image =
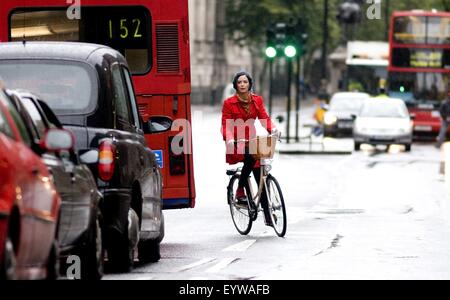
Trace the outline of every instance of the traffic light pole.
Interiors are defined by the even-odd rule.
[[[275,60],[271,58],[270,60],[269,58],[269,115],[271,118],[272,114],[273,94],[273,60]]]
[[[296,89],[296,108],[295,106],[296,111],[295,140],[297,142],[299,142],[299,120],[300,100],[300,63],[301,55],[297,55],[296,58],[297,65],[296,76],[296,85],[295,83]]]
[[[286,141],[288,145],[290,141],[290,122],[291,102],[291,93],[292,73],[292,58],[287,58],[288,69],[288,73],[287,92],[287,116],[286,135]]]

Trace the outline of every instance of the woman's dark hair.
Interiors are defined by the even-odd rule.
[[[236,73],[234,77],[232,83],[233,83],[233,87],[236,91],[237,89],[237,84],[239,77],[244,76],[244,74],[247,78],[249,82],[249,92],[252,88],[253,84],[253,80],[249,73],[248,73],[244,71]]]

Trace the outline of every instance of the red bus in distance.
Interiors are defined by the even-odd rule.
[[[133,80],[140,113],[145,123],[151,118],[157,123],[169,120],[187,120],[186,125],[191,123],[191,108],[190,97],[191,91],[188,4],[188,0],[72,0],[72,4],[67,4],[67,0],[2,0],[0,7],[0,42],[17,41],[70,41],[86,42],[107,45],[119,51],[126,57],[133,75]],[[163,203],[165,209],[195,207],[195,188],[191,133],[190,128],[179,127],[162,133],[146,135],[147,143],[157,156],[163,175]],[[183,147],[188,150],[182,153],[171,151],[171,142],[180,132],[184,132]]]
[[[390,59],[388,69],[388,90],[389,96],[404,99],[409,109],[410,115],[414,117],[414,132],[415,136],[435,135],[439,132],[440,124],[439,106],[447,96],[447,92],[450,86],[450,12],[424,11],[415,11],[393,12],[391,20],[389,41],[390,49]]]

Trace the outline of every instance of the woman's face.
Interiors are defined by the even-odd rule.
[[[247,93],[249,90],[249,85],[250,87],[249,81],[246,75],[243,75],[238,78],[237,83],[238,92],[241,93]]]

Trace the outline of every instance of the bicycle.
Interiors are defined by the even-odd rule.
[[[258,212],[262,210],[260,206],[261,202],[261,197],[264,189],[266,192],[270,217],[275,232],[280,238],[286,234],[287,226],[286,210],[283,195],[279,184],[275,177],[270,174],[273,157],[277,140],[281,137],[278,133],[264,137],[260,137],[250,140],[241,140],[237,142],[245,142],[250,144],[254,141],[253,147],[256,151],[250,153],[255,153],[256,158],[260,160],[260,164],[261,174],[256,195],[253,193],[253,189],[250,181],[251,175],[248,179],[248,183],[245,188],[247,197],[247,206],[239,205],[235,196],[242,168],[232,169],[227,170],[227,175],[231,177],[227,189],[227,197],[233,222],[238,232],[242,235],[247,235],[251,230],[253,222],[257,219]]]

